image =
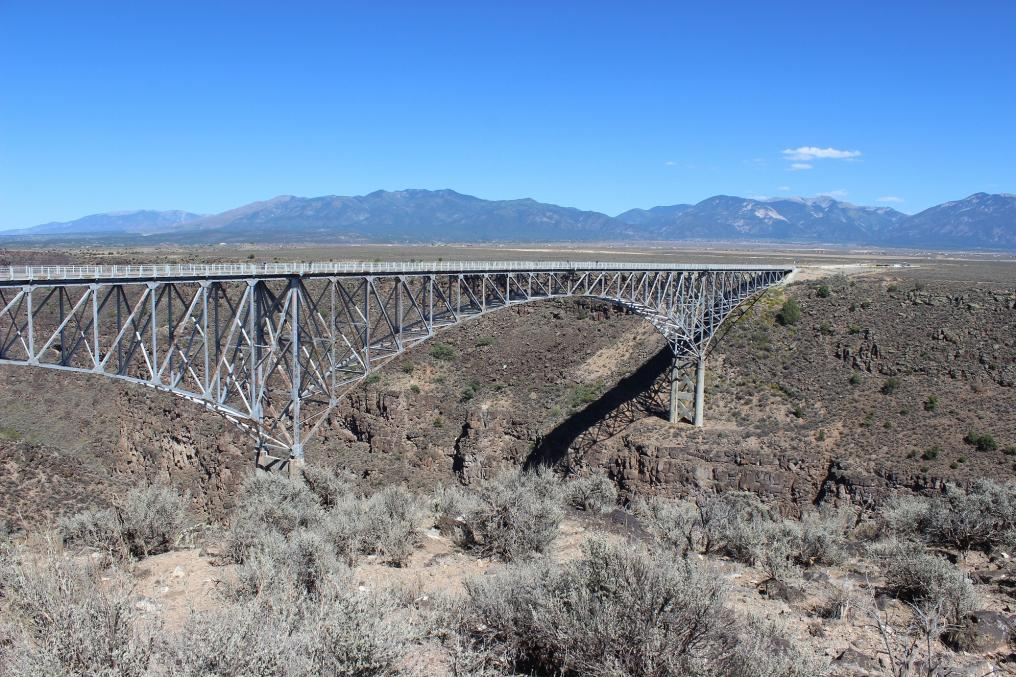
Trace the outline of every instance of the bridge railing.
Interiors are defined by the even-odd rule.
[[[405,274],[439,272],[468,272],[472,273],[499,272],[596,270],[680,271],[790,270],[792,266],[659,263],[653,262],[582,261],[420,261],[414,262],[392,261],[372,262],[347,261],[341,262],[291,263],[179,264],[91,265],[15,266],[0,267],[0,281],[21,282],[68,280],[140,279],[183,278],[206,279],[247,277],[252,278],[290,276],[370,274]]]

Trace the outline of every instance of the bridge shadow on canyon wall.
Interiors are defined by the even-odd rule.
[[[668,417],[669,393],[670,382],[668,376],[673,354],[668,346],[664,346],[660,351],[631,374],[623,378],[595,401],[571,415],[536,443],[525,464],[526,469],[547,465],[555,466],[570,454],[579,459],[597,444],[619,433],[633,423],[649,416]]]

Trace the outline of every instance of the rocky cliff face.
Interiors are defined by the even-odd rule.
[[[936,491],[946,482],[982,477],[1012,477],[1016,450],[1016,295],[1011,286],[945,282],[929,283],[873,278],[826,281],[828,296],[814,283],[796,284],[786,291],[800,301],[804,310],[799,324],[786,328],[773,321],[780,298],[767,298],[731,328],[709,358],[706,429],[666,423],[664,373],[669,361],[662,339],[639,318],[596,302],[548,302],[502,311],[446,331],[437,339],[453,349],[451,360],[431,356],[426,343],[385,368],[379,380],[359,388],[335,414],[308,453],[309,462],[343,466],[377,483],[405,482],[423,487],[442,482],[476,482],[508,466],[550,464],[569,474],[603,468],[629,496],[651,493],[692,496],[735,488],[757,492],[790,513],[816,501],[875,503],[896,490]],[[234,487],[251,469],[251,442],[217,416],[174,396],[103,379],[18,367],[0,369],[0,460],[5,518],[25,523],[108,499],[138,482],[169,481],[191,492],[195,507],[217,517],[229,511]],[[980,451],[963,440],[968,432],[993,435],[997,448]]]

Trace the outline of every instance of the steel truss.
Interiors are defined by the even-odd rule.
[[[346,393],[373,371],[442,329],[505,307],[538,300],[582,296],[613,302],[648,320],[667,339],[675,356],[671,382],[671,419],[684,418],[702,424],[704,364],[709,342],[725,318],[741,303],[791,276],[792,267],[684,266],[669,264],[573,263],[520,263],[510,266],[500,263],[467,263],[449,271],[449,264],[298,264],[292,268],[249,270],[239,266],[159,266],[136,274],[81,267],[9,270],[8,280],[0,279],[0,362],[106,375],[177,394],[212,409],[255,436],[261,463],[303,460],[305,447]]]

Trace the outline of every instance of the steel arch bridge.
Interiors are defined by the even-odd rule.
[[[9,267],[0,271],[0,364],[17,364],[109,376],[174,393],[207,407],[250,432],[257,439],[257,460],[262,467],[303,464],[305,446],[345,395],[370,373],[443,328],[509,306],[538,300],[582,296],[615,303],[648,320],[667,340],[675,357],[671,371],[670,418],[703,423],[704,361],[710,341],[726,317],[742,303],[789,279],[793,266],[687,265],[663,263],[571,262],[438,262]]]

